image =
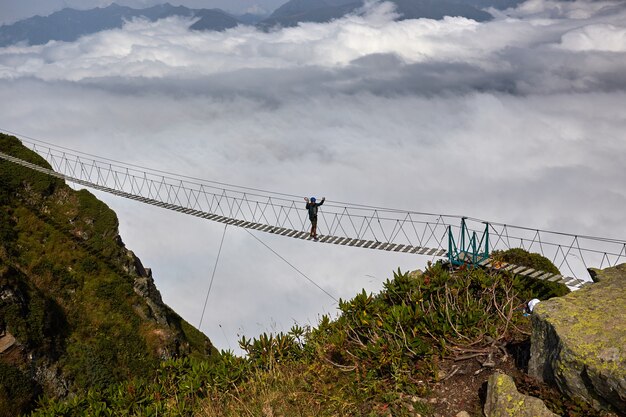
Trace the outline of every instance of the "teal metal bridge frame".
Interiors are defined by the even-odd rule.
[[[479,241],[476,231],[468,229],[466,222],[467,217],[462,217],[460,234],[459,245],[456,244],[452,227],[448,227],[448,258],[451,265],[458,266],[470,264],[475,266],[488,259],[490,254],[489,247],[489,231],[490,225],[486,222],[482,222],[486,225]]]

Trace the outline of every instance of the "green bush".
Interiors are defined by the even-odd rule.
[[[59,179],[33,170],[2,159],[0,162],[0,196],[4,195],[5,200],[9,196],[14,195],[15,191],[23,188],[25,185],[31,188],[35,194],[45,196],[51,195],[57,187],[63,185],[63,181]],[[0,133],[0,151],[15,157],[49,169],[52,167],[40,156],[24,147],[18,139],[14,137]]]
[[[450,355],[454,347],[491,348],[494,340],[504,344],[523,336],[519,329],[528,330],[528,321],[517,308],[523,301],[517,292],[515,279],[509,275],[473,269],[451,272],[441,262],[430,266],[422,275],[414,276],[397,271],[392,279],[385,282],[383,291],[376,295],[363,291],[350,300],[341,300],[339,304],[340,316],[333,321],[328,315],[322,316],[316,328],[294,326],[288,333],[264,334],[252,339],[242,338],[239,343],[247,355],[243,359],[225,351],[209,360],[179,359],[162,364],[155,377],[136,378],[98,391],[91,391],[70,401],[48,401],[36,415],[73,415],[101,413],[115,415],[197,415],[208,402],[221,410],[219,415],[262,414],[271,396],[285,415],[294,414],[298,404],[307,404],[306,409],[319,415],[376,416],[389,415],[407,416],[414,412],[429,413],[428,405],[407,403],[407,398],[426,395],[428,387],[419,381],[436,381],[438,377],[437,361],[443,356]],[[102,370],[98,363],[104,360],[93,355],[82,359],[85,373],[93,372],[87,366]],[[112,376],[100,375],[102,382],[116,380]],[[105,349],[114,350],[111,346],[100,346]]]
[[[82,228],[88,230],[90,235],[89,242],[90,247],[99,252],[105,251],[104,256],[112,256],[118,247],[116,240],[119,223],[117,216],[114,211],[88,191],[84,189],[77,192],[79,212],[79,220]]]
[[[555,274],[561,274],[558,269],[548,258],[536,253],[532,253],[520,248],[515,248],[505,251],[495,251],[491,254],[493,259],[509,263]],[[563,284],[526,277],[517,277],[515,283],[515,287],[525,299],[538,298],[544,300],[554,297],[566,295],[570,292],[569,288]]]
[[[109,385],[122,382],[133,376],[142,377],[150,375],[157,366],[157,360],[150,355],[142,338],[130,329],[105,328],[97,329],[94,336],[87,340],[75,341],[68,346],[67,354],[62,361],[64,368],[75,384],[75,389],[84,390],[91,388],[101,389]]]
[[[103,385],[101,389],[92,389],[69,400],[43,399],[41,407],[32,414],[33,417],[53,416],[116,415],[167,416],[191,416],[196,415],[195,411],[200,402],[207,397],[211,386],[225,390],[243,382],[249,370],[246,360],[224,353],[213,361],[202,361],[190,358],[186,358],[162,362],[153,378],[130,377],[122,383],[111,385]]]
[[[560,272],[556,266],[547,258],[537,253],[532,253],[520,248],[514,248],[504,251],[495,251],[492,253],[492,257],[505,262],[528,267],[555,274],[560,274]]]
[[[11,365],[0,362],[0,417],[14,417],[29,412],[33,407],[35,400],[41,389],[26,375],[19,369]]]

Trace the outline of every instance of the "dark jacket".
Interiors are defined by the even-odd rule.
[[[315,220],[317,219],[318,207],[322,205],[323,204],[325,200],[323,198],[319,203],[315,203],[309,202],[306,203],[306,208],[308,211],[310,220]]]

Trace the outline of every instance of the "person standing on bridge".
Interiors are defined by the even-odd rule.
[[[317,219],[318,207],[322,205],[325,200],[324,196],[318,204],[316,200],[315,196],[310,199],[306,197],[304,199],[306,202],[306,209],[308,210],[309,218],[311,222],[311,228],[310,235],[313,239],[317,240]]]

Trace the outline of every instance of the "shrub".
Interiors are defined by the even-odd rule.
[[[515,248],[505,251],[495,251],[491,254],[493,259],[530,268],[555,274],[561,274],[558,269],[548,258],[536,253],[532,253],[520,248]],[[570,292],[569,288],[563,284],[525,277],[520,277],[516,279],[516,289],[520,292],[522,297],[529,299],[534,298],[547,299],[558,296],[563,296]]]
[[[17,233],[15,229],[16,224],[7,210],[0,206],[0,244],[6,249],[8,253],[13,254],[14,250],[14,244],[17,239]]]
[[[19,369],[14,366],[5,364],[0,361],[0,417],[12,417],[28,412],[33,408],[34,400],[41,390],[32,380]]]
[[[516,308],[521,302],[513,277],[505,274],[488,273],[480,269],[467,269],[451,273],[441,262],[430,266],[421,276],[413,276],[397,271],[391,279],[385,282],[383,291],[376,295],[363,291],[350,300],[340,300],[340,316],[334,320],[326,315],[322,316],[316,328],[303,328],[296,325],[288,333],[263,334],[256,338],[240,340],[240,346],[248,354],[244,359],[224,351],[210,360],[179,359],[163,363],[153,378],[146,376],[78,396],[76,400],[47,402],[38,415],[54,412],[65,415],[96,414],[96,407],[101,413],[139,415],[198,415],[201,409],[212,415],[267,414],[267,406],[284,415],[340,415],[353,416],[410,415],[415,412],[428,413],[427,405],[416,404],[406,399],[427,394],[427,386],[417,381],[437,380],[437,362],[441,356],[449,355],[456,346],[491,349],[494,340],[504,343],[520,336],[519,327],[529,323]],[[98,364],[102,359],[92,355],[81,359],[86,373],[102,368]],[[116,379],[102,374],[103,382]]]
[[[63,181],[59,179],[16,164],[5,160],[0,160],[0,195],[10,196],[14,194],[16,190],[20,189],[26,185],[31,188],[35,194],[45,196],[51,195],[57,187],[63,185]],[[0,133],[0,151],[31,163],[50,169],[50,165],[40,156],[24,147],[18,139],[14,137]]]
[[[225,352],[214,361],[203,361],[187,358],[161,362],[160,366],[152,378],[132,377],[121,383],[101,387],[101,389],[91,389],[83,394],[67,400],[43,399],[40,408],[33,413],[33,417],[40,416],[126,415],[157,416],[192,416],[200,401],[206,398],[211,388],[226,390],[243,381],[248,372],[247,362],[242,358],[238,358],[229,353]]]

